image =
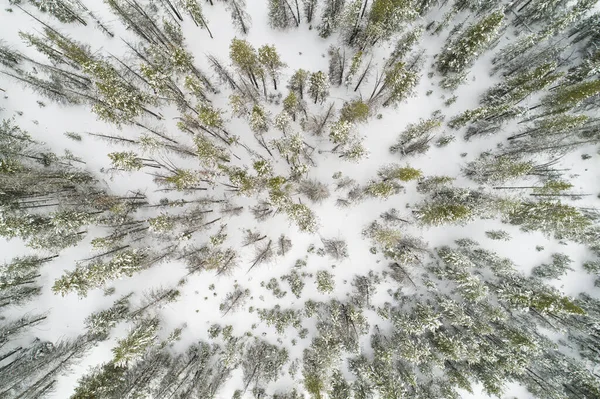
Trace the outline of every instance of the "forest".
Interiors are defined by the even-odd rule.
[[[0,399],[457,399],[484,398],[600,399],[600,1],[591,0],[0,0]]]

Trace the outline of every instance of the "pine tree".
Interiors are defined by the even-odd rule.
[[[212,33],[209,28],[206,18],[204,15],[202,8],[198,0],[179,0],[179,5],[183,10],[187,11],[196,25],[205,28],[208,32],[211,38],[213,38]]]
[[[248,77],[251,83],[257,88],[259,88],[257,77],[260,77],[263,73],[259,63],[258,56],[255,49],[245,40],[234,38],[230,45],[230,57],[234,65],[240,72]]]
[[[532,273],[533,276],[544,279],[556,279],[561,277],[569,271],[574,270],[568,265],[573,262],[569,256],[563,254],[555,253],[552,256],[552,263],[539,265],[533,268]]]
[[[0,308],[10,305],[19,305],[30,300],[41,293],[41,287],[38,283],[38,280],[41,275],[40,270],[43,264],[57,257],[58,256],[54,256],[42,258],[37,256],[16,257],[10,262],[0,266]]]
[[[303,99],[304,92],[307,87],[307,81],[309,77],[309,72],[302,69],[297,69],[294,73],[290,79],[288,87],[291,91],[296,92],[301,100]]]
[[[250,16],[246,10],[246,4],[245,0],[228,0],[226,6],[231,14],[232,21],[241,34],[248,34],[250,28],[251,22]]]
[[[335,86],[340,86],[343,81],[344,72],[346,65],[346,61],[345,52],[338,47],[331,45],[328,50],[329,60],[329,83]]]
[[[313,20],[317,6],[318,1],[316,0],[303,0],[303,6],[304,14],[307,24],[311,24]]]
[[[340,120],[351,123],[355,123],[366,122],[368,118],[370,109],[369,105],[360,100],[354,100],[355,101],[344,103],[340,112]]]
[[[38,398],[48,396],[56,386],[58,377],[65,373],[88,352],[92,343],[85,335],[72,340],[64,340],[54,344],[50,342],[37,340],[29,347],[25,349],[0,370],[0,396],[5,397]]]
[[[500,11],[496,11],[483,18],[479,21],[469,27],[449,43],[446,44],[445,49],[440,55],[438,59],[437,66],[438,71],[443,74],[454,73],[459,74],[465,71],[468,67],[477,57],[496,37],[504,18],[504,14]]]
[[[58,20],[63,23],[70,23],[77,22],[84,26],[88,24],[83,17],[79,14],[80,10],[80,6],[75,2],[68,0],[33,0],[29,2],[37,7],[40,11],[49,13]]]
[[[563,75],[559,72],[555,72],[557,65],[555,62],[549,62],[511,77],[491,88],[484,94],[481,103],[490,106],[496,106],[509,103],[512,104],[517,104],[525,99],[532,94],[545,88],[554,82]]]
[[[313,100],[315,104],[318,102],[323,103],[329,94],[329,84],[328,80],[326,76],[322,71],[318,71],[310,74],[309,85],[307,90],[310,96]],[[302,92],[300,89],[300,93]]]
[[[383,79],[377,81],[370,98],[370,101],[374,101],[380,98],[383,98],[382,106],[386,106],[400,102],[411,96],[419,80],[418,73],[406,67],[406,63],[398,62],[384,72]]]
[[[564,204],[559,201],[523,201],[508,213],[508,221],[512,224],[518,225],[525,231],[533,231],[537,230],[543,233],[554,237],[558,239],[570,239],[578,241],[585,240],[585,236],[586,230],[592,226],[592,220],[582,213],[576,208],[572,206]]]
[[[392,145],[390,148],[390,153],[398,153],[403,156],[415,154],[425,153],[430,147],[429,143],[433,138],[431,132],[441,127],[442,118],[437,117],[425,120],[422,120],[417,123],[409,124],[399,137],[396,144]]]
[[[269,0],[269,14],[268,12],[270,26],[277,29],[285,29],[294,26],[299,26],[300,22],[300,12],[298,2],[298,0]]]
[[[157,339],[157,333],[160,327],[160,322],[158,318],[150,318],[146,319],[142,319],[129,331],[128,335],[124,339],[117,341],[117,345],[112,350],[114,357],[113,361],[116,367],[127,367],[141,359],[146,351],[151,347]]]
[[[267,74],[269,74],[272,80],[275,90],[277,90],[277,81],[280,74],[280,70],[288,66],[283,62],[282,62],[276,50],[275,46],[264,45],[258,49],[258,60],[263,67]]]
[[[77,292],[80,296],[85,297],[90,289],[99,288],[111,280],[120,278],[124,276],[131,276],[149,266],[152,261],[152,255],[146,250],[142,249],[122,248],[117,251],[109,251],[114,253],[111,259],[107,261],[100,259],[95,259],[87,264],[83,263],[78,264],[74,270],[68,272],[55,282],[52,288],[55,293],[59,293],[63,296],[73,291]]]
[[[476,217],[487,218],[492,217],[502,211],[505,205],[501,200],[483,192],[473,190],[458,188],[442,188],[434,194],[431,200],[427,200],[413,212],[416,218],[422,223],[426,225],[441,225],[454,223],[459,224],[463,224],[473,220]]]
[[[267,383],[276,379],[279,375],[283,366],[288,360],[288,354],[287,350],[258,339],[247,347],[242,359],[241,364],[243,372],[244,390],[247,390],[251,384],[257,385],[263,383]]]
[[[549,166],[553,164],[551,163],[536,165],[533,161],[524,159],[517,156],[494,156],[490,153],[482,153],[477,160],[467,163],[462,172],[468,177],[481,184],[497,184],[529,175],[535,175],[542,176],[546,175],[551,176],[555,173]]]
[[[557,114],[574,108],[581,104],[585,100],[599,93],[600,93],[600,79],[597,79],[572,85],[562,87],[542,99],[541,104],[545,106],[551,114]]]
[[[362,41],[361,48],[363,50],[391,38],[393,34],[402,30],[404,24],[412,21],[417,18],[418,14],[415,10],[415,6],[413,0],[373,0],[362,36],[360,39]]]
[[[110,308],[96,312],[87,317],[85,321],[87,332],[89,335],[100,341],[108,338],[111,330],[113,328],[120,322],[125,320],[128,316],[129,312],[129,299],[131,294],[119,298]]]
[[[326,0],[321,16],[321,23],[318,27],[319,35],[324,38],[329,37],[336,29],[339,25],[342,18],[342,13],[344,9],[345,4],[345,0]]]

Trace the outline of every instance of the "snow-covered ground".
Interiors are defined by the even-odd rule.
[[[160,310],[165,335],[175,328],[187,325],[174,349],[179,351],[199,339],[207,339],[210,324],[233,325],[236,334],[243,334],[256,324],[253,333],[275,343],[280,338],[289,351],[291,359],[300,358],[311,337],[300,339],[291,327],[281,337],[248,308],[270,308],[277,304],[287,308],[302,309],[307,299],[326,300],[332,297],[345,298],[351,290],[352,276],[370,271],[381,272],[387,268],[387,262],[369,252],[371,244],[362,234],[364,228],[386,210],[396,207],[402,215],[410,215],[411,207],[425,197],[415,190],[416,182],[407,182],[402,192],[385,200],[369,199],[346,208],[336,206],[337,193],[333,191],[333,174],[339,171],[363,185],[375,177],[380,166],[397,163],[420,169],[425,176],[444,175],[455,177],[457,186],[478,186],[461,175],[461,167],[484,151],[493,149],[520,127],[511,123],[499,134],[464,141],[462,131],[452,131],[445,126],[440,133],[456,134],[457,140],[443,148],[432,147],[426,154],[401,159],[388,150],[405,127],[440,110],[448,118],[478,105],[479,94],[498,80],[498,76],[490,77],[488,73],[492,51],[481,56],[470,71],[467,81],[455,91],[459,100],[447,107],[444,103],[450,95],[437,87],[438,77],[428,78],[434,56],[445,42],[446,34],[435,36],[426,32],[420,44],[427,57],[415,95],[398,106],[379,109],[380,116],[357,126],[370,156],[356,164],[327,153],[315,155],[316,166],[308,174],[329,186],[333,194],[321,204],[310,204],[319,219],[318,234],[302,233],[282,214],[258,224],[248,211],[228,223],[228,245],[239,247],[244,230],[253,227],[274,240],[284,233],[292,239],[293,248],[287,255],[247,272],[253,253],[251,248],[239,248],[243,259],[231,275],[217,277],[207,272],[188,276],[179,299]],[[127,136],[132,127],[116,128],[96,119],[87,105],[61,106],[41,98],[30,89],[2,75],[0,83],[5,95],[0,99],[3,119],[15,115],[15,121],[35,138],[44,142],[55,152],[71,151],[85,161],[84,167],[103,179],[112,192],[125,194],[135,189],[143,192],[152,200],[160,199],[151,177],[146,172],[102,174],[99,170],[111,166],[106,155],[117,147],[83,133],[87,132]],[[73,269],[78,260],[89,256],[91,233],[82,244],[64,251],[60,257],[44,266],[42,296],[22,307],[8,309],[4,314],[9,318],[29,312],[49,312],[48,320],[33,329],[36,336],[51,341],[79,335],[84,329],[83,321],[90,313],[110,306],[116,298],[133,291],[139,302],[144,292],[156,287],[175,287],[187,272],[184,264],[174,261],[155,266],[134,276],[114,282],[116,294],[106,297],[101,290],[92,290],[86,298],[78,298],[75,293],[62,297],[51,293],[51,284],[67,270]],[[431,248],[452,243],[455,239],[469,237],[502,256],[511,258],[526,274],[533,267],[549,260],[553,252],[565,253],[573,259],[576,270],[555,283],[565,294],[575,296],[581,292],[597,292],[593,281],[581,269],[581,263],[592,258],[584,245],[572,243],[562,244],[538,232],[522,233],[517,226],[506,225],[497,220],[479,220],[462,226],[422,227],[416,224],[405,227],[408,233],[423,238]],[[273,43],[287,66],[279,82],[287,82],[295,69],[328,71],[327,49],[339,38],[321,39],[306,23],[287,31],[275,31],[268,26],[266,1],[249,0],[247,9],[251,16],[252,26],[246,38],[254,47]],[[214,39],[187,19],[182,24],[187,46],[201,69],[209,71],[206,56],[210,54],[227,63],[231,39],[239,36],[229,21],[229,13],[219,1],[204,8]],[[125,47],[120,37],[134,41],[134,34],[123,27],[100,1],[86,1],[87,6],[117,34],[110,40],[97,29],[77,25],[61,26],[62,31],[106,54],[124,54]],[[582,206],[596,206],[600,183],[598,176],[599,156],[593,146],[588,149],[574,152],[561,159],[557,167],[568,169],[573,192],[594,193],[576,203]],[[289,273],[297,259],[305,259],[308,265],[302,270],[313,274],[322,269],[335,274],[335,291],[331,294],[319,294],[312,278],[306,278],[302,299],[296,299],[290,292],[280,300],[260,284]],[[126,336],[129,325],[121,323],[108,340],[99,345],[67,376],[61,378],[52,398],[68,398],[77,379],[91,366],[111,360],[110,349],[118,338]],[[0,38],[35,58],[40,55],[24,46],[18,36],[18,31],[35,32],[41,28],[32,18],[15,8],[12,13],[0,9]],[[340,262],[306,251],[310,245],[321,246],[320,238],[335,238],[347,240],[349,257]],[[235,283],[251,291],[251,298],[242,309],[222,317],[218,306]],[[369,96],[377,68],[356,93],[347,87],[331,88],[330,99],[339,107],[346,100]],[[23,243],[14,238],[10,241],[0,240],[0,261],[7,261],[16,256],[31,253]],[[233,117],[227,124],[229,131],[251,142],[252,134],[244,121]],[[373,50],[373,65],[380,66],[393,45],[388,43]],[[219,397],[230,398],[242,375],[238,369]],[[499,229],[510,232],[511,241],[490,240],[484,232]],[[175,129],[176,109],[164,109],[166,131]],[[227,89],[212,98],[215,106],[228,110]],[[527,394],[521,387],[511,386],[504,398],[527,398]],[[269,386],[274,389],[292,386],[295,380],[288,375]],[[309,141],[324,150],[332,147],[326,137],[311,137]],[[379,287],[375,301],[386,302],[390,281]],[[434,10],[417,23],[425,25],[442,15]],[[77,132],[83,134],[83,142],[76,142],[66,137],[64,132]],[[497,48],[510,41],[513,33],[506,31]],[[477,392],[463,397],[481,398],[484,394]],[[583,153],[593,155],[590,160],[580,161]],[[279,107],[268,105],[274,116]],[[299,342],[295,346],[290,342],[294,337]],[[45,107],[37,105],[38,100],[44,101]],[[368,336],[363,345],[368,349]]]

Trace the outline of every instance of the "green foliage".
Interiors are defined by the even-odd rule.
[[[329,82],[325,72],[319,71],[310,74],[308,90],[309,95],[313,100],[315,104],[318,102],[322,104],[325,100],[329,94]]]
[[[418,179],[422,177],[422,171],[408,166],[403,167],[395,165],[392,165],[381,168],[378,172],[378,175],[385,180],[389,180],[393,179],[398,180],[405,182]]]
[[[140,159],[135,152],[130,151],[128,152],[117,152],[109,153],[108,156],[111,161],[114,168],[126,171],[136,171],[141,169],[144,165],[141,159]]]
[[[585,100],[599,93],[600,93],[600,79],[587,81],[572,85],[564,86],[542,99],[542,103],[554,113],[559,113],[575,107]]]
[[[149,319],[143,319],[137,323],[135,327],[129,332],[126,338],[118,341],[116,346],[112,350],[114,357],[114,364],[118,367],[127,367],[132,363],[140,359],[147,350],[152,347],[153,343],[157,339],[157,335],[160,325],[158,318],[153,318]]]
[[[486,16],[476,23],[472,25],[450,42],[446,44],[445,49],[438,58],[437,67],[442,74],[463,72],[486,47],[491,41],[495,39],[498,31],[504,19],[504,15],[502,11],[496,11]]]
[[[298,227],[300,231],[307,232],[315,232],[317,228],[318,224],[317,218],[312,210],[303,204],[291,204],[288,206],[286,206],[285,211],[288,216]]]
[[[249,75],[258,74],[260,70],[257,52],[246,40],[234,38],[230,45],[230,57],[234,65],[241,71]]]
[[[141,249],[127,249],[116,253],[109,261],[97,259],[87,264],[79,263],[75,269],[66,273],[60,278],[55,281],[52,288],[53,292],[63,296],[73,291],[77,292],[79,296],[85,297],[90,289],[101,287],[109,281],[124,277],[129,277],[147,267],[147,261],[149,257],[149,253],[145,250]]]
[[[384,79],[384,86],[388,92],[387,97],[382,104],[385,106],[400,102],[411,96],[415,88],[419,81],[419,77],[418,73],[410,69],[406,68],[405,63],[401,62],[397,62],[388,70],[386,72]]]
[[[316,273],[316,279],[317,289],[319,292],[324,294],[333,292],[335,286],[334,277],[332,274],[325,270],[321,270]]]
[[[539,265],[533,268],[532,272],[533,276],[544,279],[556,279],[561,277],[565,274],[570,270],[574,270],[568,266],[573,262],[567,255],[555,253],[556,254],[552,254],[552,263]]]
[[[536,230],[559,239],[585,240],[585,231],[592,226],[592,221],[576,208],[572,206],[564,204],[559,201],[523,201],[510,211],[507,216],[509,223],[518,225],[525,231],[534,231]]]
[[[367,121],[369,114],[369,106],[360,100],[356,100],[351,102],[346,102],[343,106],[340,112],[340,120],[345,121],[350,123],[365,122]]]
[[[280,57],[276,50],[275,46],[264,45],[258,49],[258,60],[259,62],[270,76],[273,81],[275,90],[277,87],[277,82],[279,74],[281,69],[285,68],[287,65],[281,61]]]

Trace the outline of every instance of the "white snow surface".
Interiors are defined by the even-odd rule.
[[[210,271],[189,276],[178,301],[160,310],[165,338],[174,328],[187,325],[174,349],[181,350],[199,339],[208,339],[208,327],[214,323],[234,325],[234,333],[240,335],[257,325],[253,333],[275,343],[279,337],[289,351],[291,359],[301,358],[303,349],[310,344],[311,335],[301,340],[291,327],[281,337],[247,308],[270,308],[276,305],[301,309],[307,299],[323,300],[347,297],[353,275],[385,271],[388,263],[369,252],[370,242],[363,237],[362,230],[384,211],[395,208],[409,217],[411,206],[424,198],[415,191],[415,182],[407,183],[404,191],[385,200],[369,199],[357,205],[341,209],[337,207],[332,175],[338,171],[362,184],[375,177],[379,167],[392,163],[406,164],[422,170],[425,176],[446,175],[457,178],[456,186],[477,186],[461,176],[460,167],[486,150],[493,149],[509,135],[518,132],[518,126],[509,124],[500,134],[463,141],[461,131],[442,130],[456,135],[457,140],[444,148],[432,147],[426,154],[400,159],[388,151],[400,132],[409,124],[430,116],[433,111],[440,109],[448,118],[478,105],[478,96],[498,79],[487,75],[493,50],[484,54],[472,68],[466,83],[456,90],[458,101],[447,107],[443,101],[452,95],[436,87],[438,77],[427,78],[433,58],[445,41],[447,31],[438,37],[425,32],[420,45],[428,56],[415,95],[398,106],[380,109],[381,119],[373,118],[357,127],[370,154],[368,158],[356,164],[341,160],[337,155],[324,153],[315,157],[318,166],[310,170],[310,176],[329,184],[333,195],[322,204],[309,204],[319,218],[318,235],[302,233],[282,215],[258,224],[248,211],[228,222],[228,245],[239,243],[244,229],[258,226],[258,230],[274,240],[284,233],[293,239],[292,251],[268,265],[259,265],[247,274],[252,252],[250,248],[241,248],[243,260],[232,275],[215,277]],[[94,172],[118,195],[138,188],[151,199],[160,199],[150,176],[145,173],[102,174],[99,169],[109,167],[108,153],[120,148],[84,134],[82,143],[69,140],[64,132],[118,134],[127,138],[128,126],[121,131],[97,119],[87,105],[63,107],[41,97],[12,79],[1,76],[0,87],[6,91],[0,101],[3,119],[22,111],[15,117],[18,124],[57,153],[69,150],[86,161],[85,168]],[[147,289],[161,287],[174,287],[187,272],[183,264],[176,262],[165,263],[113,283],[117,293],[105,297],[101,289],[91,291],[85,299],[73,294],[62,297],[53,294],[50,289],[54,280],[75,267],[75,261],[91,256],[90,235],[82,244],[64,251],[60,257],[43,267],[43,293],[37,300],[19,308],[11,308],[6,314],[9,318],[25,313],[49,312],[48,320],[33,329],[37,337],[51,341],[76,336],[84,330],[83,321],[90,313],[111,306],[116,298],[133,291],[135,303]],[[552,252],[565,253],[573,259],[576,270],[556,283],[565,294],[574,296],[583,291],[599,296],[592,280],[581,269],[580,264],[592,258],[583,245],[572,243],[562,244],[539,233],[523,233],[515,226],[502,224],[499,220],[479,220],[464,226],[420,227],[414,224],[406,228],[408,233],[421,237],[433,248],[452,243],[455,239],[469,237],[502,256],[509,257],[527,274],[533,266],[549,261]],[[298,29],[278,32],[268,27],[266,0],[248,0],[247,10],[253,20],[247,39],[254,47],[273,43],[288,66],[281,78],[280,92],[286,96],[285,84],[295,69],[327,72],[327,48],[339,38],[322,39],[303,22]],[[215,6],[203,6],[215,39],[188,19],[182,23],[188,49],[192,52],[199,67],[209,72],[205,57],[210,53],[228,65],[229,44],[234,37],[241,37],[233,28],[223,3],[215,2]],[[138,39],[123,26],[101,1],[87,0],[84,4],[115,32],[115,38],[109,40],[100,30],[76,25],[61,25],[61,30],[75,39],[112,54],[124,54],[125,48],[120,36],[134,42]],[[318,293],[313,279],[306,278],[302,299],[297,300],[290,291],[283,299],[277,299],[259,283],[289,273],[296,260],[307,257],[308,264],[303,270],[314,274],[319,270],[328,270],[335,275],[335,291],[330,296]],[[569,169],[574,192],[595,194],[576,202],[582,206],[596,206],[599,189],[598,166],[600,158],[594,147],[564,157],[557,167]],[[125,336],[130,326],[123,323],[111,334],[111,339],[98,345],[69,375],[61,378],[52,398],[68,398],[72,392],[76,381],[89,367],[110,360],[114,341]],[[18,35],[18,31],[37,32],[40,24],[16,8],[7,13],[6,4],[0,12],[0,38],[34,58],[41,55],[24,46]],[[320,247],[320,238],[340,237],[347,241],[350,257],[341,262],[306,252],[310,244]],[[251,290],[252,299],[242,309],[222,317],[219,304],[236,283]],[[338,110],[343,101],[370,94],[374,78],[373,74],[357,93],[344,87],[331,89],[329,101],[335,100]],[[0,262],[32,252],[21,241],[14,239],[9,242],[0,239]],[[230,131],[251,143],[252,135],[245,121],[232,117],[227,126]],[[286,376],[268,386],[270,392],[300,384],[297,374],[296,379]],[[494,241],[485,236],[485,231],[501,229],[511,233],[512,241]],[[242,373],[238,370],[220,394],[220,398],[230,398]],[[511,384],[503,398],[529,398],[524,388]],[[176,110],[162,109],[167,129],[175,129]],[[211,98],[217,106],[228,111],[227,90]],[[389,43],[375,49],[373,57],[377,65],[391,49]],[[387,292],[391,282],[379,286],[375,300],[381,303],[389,299]],[[332,146],[325,137],[311,139],[320,149],[329,150]],[[421,23],[425,25],[442,14],[433,11]],[[485,398],[481,390],[471,394],[464,392],[464,398]],[[38,17],[54,26],[58,25],[55,20],[37,13]],[[582,153],[592,154],[592,159],[581,162]],[[508,32],[496,49],[511,39]],[[37,100],[45,101],[46,107],[39,107]],[[382,322],[372,317],[371,326]],[[273,117],[279,108],[271,105]],[[295,346],[290,342],[294,337],[299,343]],[[537,252],[538,244],[546,249]],[[272,130],[267,136],[277,137]],[[366,340],[362,347],[370,349]],[[433,95],[424,95],[431,88]],[[288,283],[279,281],[285,289]],[[243,200],[234,199],[243,206]]]

